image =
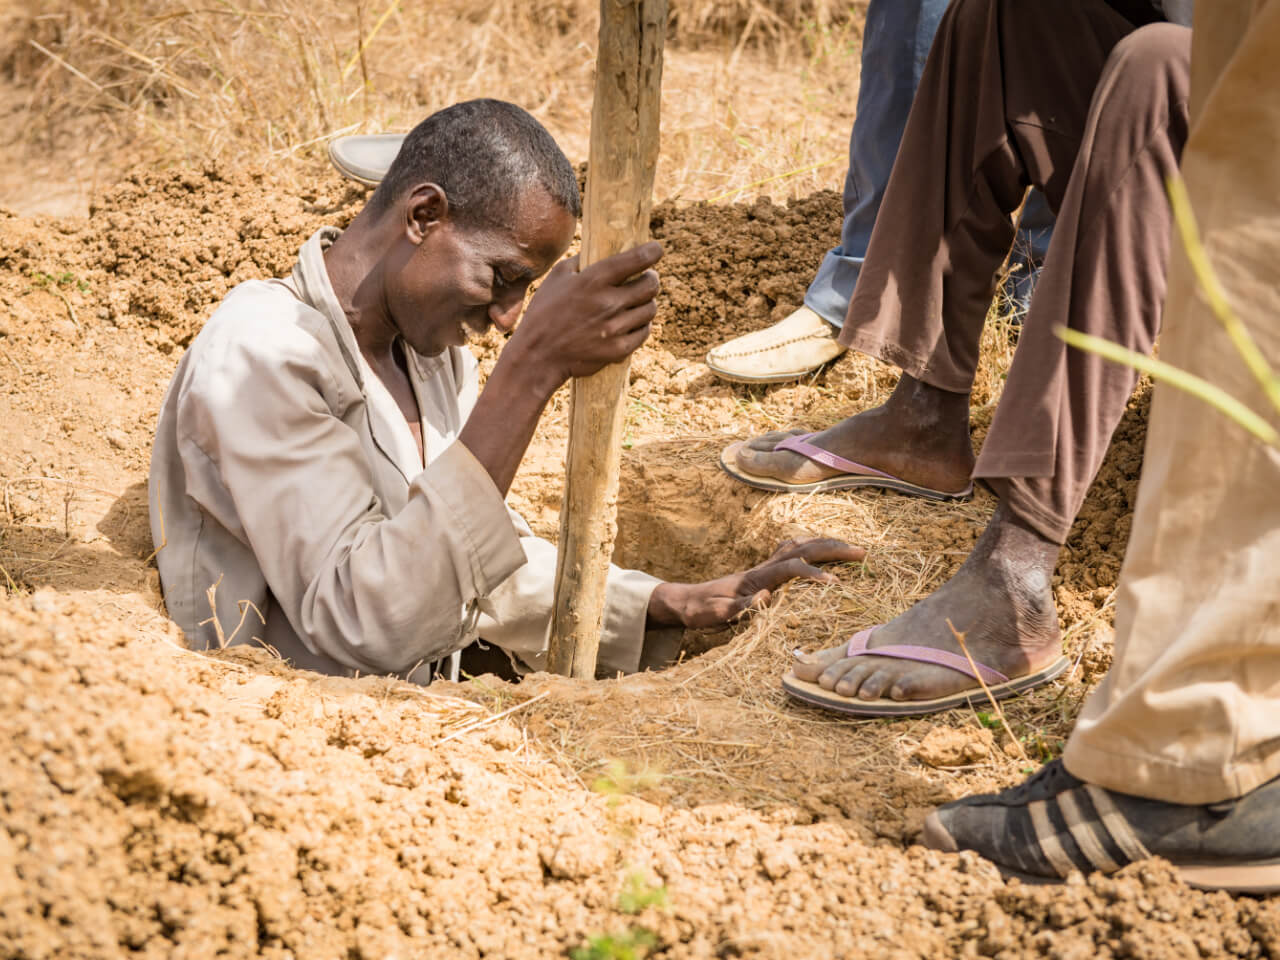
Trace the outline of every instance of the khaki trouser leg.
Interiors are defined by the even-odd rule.
[[[1087,701],[1063,759],[1073,775],[1116,791],[1181,803],[1210,803],[1242,795],[1280,773],[1280,451],[1267,448],[1200,400],[1161,385],[1156,388],[1134,524],[1118,595],[1115,662],[1101,686]],[[1273,367],[1280,366],[1280,104],[1280,0],[1225,0],[1197,5],[1193,57],[1193,124],[1181,164],[1206,247],[1230,300]],[[1280,426],[1258,387],[1199,296],[1179,244],[1174,248],[1160,357],[1220,385]]]

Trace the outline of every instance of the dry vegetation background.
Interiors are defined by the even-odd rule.
[[[138,161],[157,166],[199,163],[208,158],[265,165],[314,175],[325,139],[344,133],[406,130],[427,113],[461,99],[490,95],[515,101],[536,114],[575,159],[585,158],[598,13],[593,0],[244,0],[45,0],[36,4],[7,0],[0,18],[0,75],[10,87],[0,105],[9,157],[34,154],[22,177],[0,182],[0,203],[21,209],[55,206],[69,178],[79,184],[73,203]],[[663,103],[663,150],[658,177],[658,197],[731,198],[760,191],[779,197],[799,196],[840,183],[858,82],[861,5],[820,0],[672,0]],[[31,177],[48,185],[49,197],[32,196]]]

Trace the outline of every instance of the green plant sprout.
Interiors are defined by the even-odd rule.
[[[664,908],[668,905],[668,892],[666,886],[661,884],[651,884],[641,871],[633,871],[626,876],[618,898],[618,909],[625,914],[636,915],[651,907]]]
[[[1174,218],[1195,279],[1208,304],[1250,372],[1259,383],[1276,413],[1280,413],[1280,378],[1271,368],[1242,321],[1232,308],[1204,249],[1183,180],[1171,177],[1166,183]],[[1191,373],[1108,340],[1058,326],[1054,332],[1069,345],[1137,370],[1194,396],[1209,404],[1269,446],[1280,449],[1280,432],[1263,417],[1217,385]]]
[[[600,934],[589,937],[586,946],[571,949],[569,955],[572,960],[642,960],[657,945],[657,937],[650,931],[641,927],[634,927],[624,932],[616,934]]]
[[[81,293],[87,293],[90,288],[87,282],[68,271],[52,274],[39,271],[32,271],[28,275],[34,286],[44,288],[52,286],[69,286],[74,284]]]
[[[634,925],[621,932],[590,935],[585,946],[572,949],[569,954],[571,960],[642,960],[657,946],[658,938],[652,931],[642,925]],[[640,871],[633,871],[626,876],[618,896],[618,911],[630,915],[636,915],[651,907],[663,909],[668,905],[667,888],[663,885],[652,885]]]
[[[652,931],[637,923],[620,932],[594,934],[589,936],[585,945],[571,949],[569,953],[570,960],[644,960],[658,944],[658,936]],[[625,875],[617,899],[617,911],[633,917],[651,908],[665,909],[669,901],[666,885],[651,883],[643,872],[633,869]],[[592,791],[608,796],[608,806],[615,808],[622,797],[655,783],[659,776],[649,771],[631,772],[624,761],[614,758],[591,784]],[[625,836],[627,831],[619,827],[618,836]]]
[[[609,796],[616,804],[616,798],[634,793],[639,790],[653,786],[659,779],[658,775],[650,771],[631,772],[625,762],[619,759],[610,760],[601,773],[591,784],[591,788],[594,792]]]

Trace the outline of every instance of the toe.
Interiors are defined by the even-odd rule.
[[[894,677],[889,671],[882,668],[871,672],[861,684],[857,695],[864,700],[871,700],[880,699],[888,688],[892,685]]]
[[[807,654],[797,654],[793,666],[793,671],[798,679],[808,682],[816,682],[823,673],[836,662],[843,659],[844,647],[840,646]]]
[[[818,680],[821,686],[844,697],[852,697],[857,694],[868,672],[867,665],[863,662],[855,660],[848,660],[841,664],[834,665]]]
[[[887,697],[896,701],[908,701],[928,698],[928,693],[922,689],[918,674],[911,672],[898,677],[890,686]]]
[[[833,472],[796,453],[787,451],[776,452],[770,444],[766,449],[754,448],[749,444],[745,444],[736,452],[736,460],[740,469],[757,476],[767,477],[789,483],[811,483]]]
[[[745,441],[743,448],[761,452],[772,452],[778,443],[792,436],[798,435],[803,431],[795,430],[789,431],[771,431]]]

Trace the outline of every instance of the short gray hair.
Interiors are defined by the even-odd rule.
[[[429,182],[439,185],[448,199],[450,214],[460,224],[478,227],[508,226],[522,195],[533,185],[541,186],[555,202],[576,218],[581,217],[581,200],[574,170],[554,139],[532,115],[512,103],[491,99],[479,99],[459,103],[434,113],[417,125],[407,136],[389,170],[369,202],[375,212],[382,213],[412,187]]]

